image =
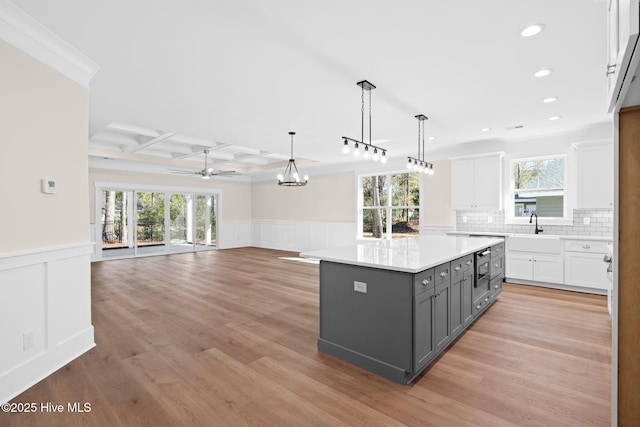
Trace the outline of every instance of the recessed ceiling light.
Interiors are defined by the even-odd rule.
[[[553,71],[550,69],[542,69],[533,74],[536,77],[541,77],[548,76]]]
[[[486,128],[482,128],[481,131],[482,132],[486,132],[490,130],[491,130],[491,128],[485,127]]]
[[[527,27],[521,31],[521,36],[524,37],[530,37],[534,36],[538,34],[545,28],[544,24],[534,24]]]
[[[552,116],[551,118],[550,116],[548,120],[553,121],[558,120],[562,117],[560,116]]]
[[[549,97],[542,100],[543,103],[552,103],[556,101],[557,101],[558,98],[556,97]]]

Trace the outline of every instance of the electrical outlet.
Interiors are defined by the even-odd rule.
[[[590,225],[590,222],[591,218],[589,217],[584,217],[583,219],[584,225]]]
[[[467,223],[468,219],[467,216],[463,216],[462,218],[462,222],[465,223]]]
[[[34,330],[31,330],[23,332],[23,349],[24,351],[28,350],[32,348],[34,344]]]
[[[364,282],[354,281],[354,291],[363,293],[367,293],[367,283]]]
[[[488,218],[488,223],[493,223],[493,218],[494,217],[490,216]]]

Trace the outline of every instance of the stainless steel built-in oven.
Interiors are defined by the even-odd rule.
[[[484,293],[490,290],[491,266],[490,260],[491,256],[491,252],[490,247],[481,251],[476,252],[475,256],[476,274],[473,292],[473,301]]]

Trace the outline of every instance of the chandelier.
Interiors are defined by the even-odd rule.
[[[342,138],[344,142],[342,152],[346,155],[353,151],[354,156],[361,157],[366,159],[370,158],[374,161],[379,161],[382,163],[387,163],[386,149],[373,145],[371,137],[371,90],[376,88],[374,85],[366,80],[362,80],[356,84],[361,87],[361,140],[358,140],[344,136]],[[369,120],[369,124],[368,128],[369,132],[369,141],[367,144],[364,140],[365,118],[365,91],[369,92],[369,106],[368,110]],[[350,143],[353,143],[353,150],[351,147]]]
[[[434,174],[433,164],[424,160],[425,149],[424,148],[424,122],[429,119],[423,114],[415,115],[415,118],[418,119],[418,153],[417,157],[408,157],[407,169],[412,170],[419,172],[424,172],[425,174],[432,175]],[[421,144],[422,146],[422,155],[421,152]]]
[[[309,178],[307,174],[301,180],[293,155],[293,137],[295,134],[295,132],[288,132],[291,137],[291,155],[288,163],[283,173],[277,176],[278,180],[278,185],[285,186],[305,186],[307,183]]]

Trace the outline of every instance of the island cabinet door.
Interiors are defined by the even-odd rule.
[[[463,292],[464,274],[456,279],[452,279],[450,291],[450,308],[451,330],[451,338],[453,339],[462,332],[464,328],[463,305]]]
[[[424,292],[414,298],[414,372],[418,371],[429,363],[435,357],[435,344],[433,334],[433,316],[434,312],[433,305],[433,300],[435,296],[435,289],[432,288]]]
[[[450,310],[451,298],[450,291],[451,289],[449,281],[443,283],[435,288],[434,305],[434,322],[433,326],[434,332],[434,337],[436,346],[435,350],[437,354],[448,345],[451,339],[451,327]]]
[[[473,304],[474,276],[475,270],[472,271],[465,274],[462,280],[462,305],[463,327],[465,327],[470,324],[473,320],[474,315]]]

